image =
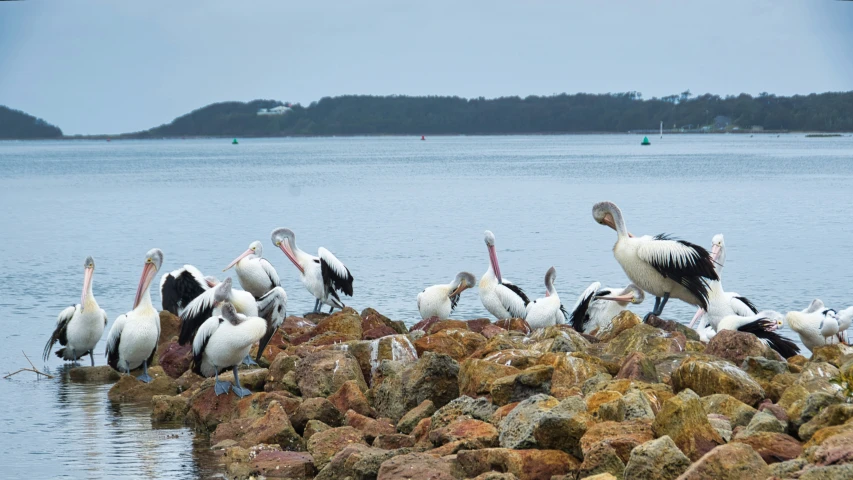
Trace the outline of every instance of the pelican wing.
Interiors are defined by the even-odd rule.
[[[578,332],[584,332],[584,324],[589,320],[588,310],[597,292],[602,285],[598,282],[593,282],[580,296],[574,305],[573,310],[570,316],[570,325]]]
[[[736,295],[730,300],[730,304],[735,313],[740,316],[750,316],[758,313],[757,307],[749,300],[745,297]]]
[[[265,348],[286,317],[287,294],[282,287],[276,287],[258,300],[258,306],[259,316],[267,321],[267,329],[264,335],[259,342],[259,347],[256,359],[259,362]]]
[[[349,296],[353,296],[353,277],[345,265],[326,249],[321,246],[318,251],[318,255],[320,259],[322,276],[327,286],[330,285],[336,290],[340,291]]]
[[[660,235],[653,237],[645,237],[646,241],[641,244],[637,250],[638,257],[652,266],[661,275],[678,283],[698,298],[701,308],[707,310],[708,290],[707,281],[719,279],[709,253],[703,247],[681,240],[676,240],[664,235]]]
[[[270,262],[264,258],[260,258],[260,264],[264,271],[268,276],[273,287],[280,287],[280,279],[276,271]]]
[[[799,347],[792,341],[774,331],[775,322],[766,318],[762,318],[757,320],[747,323],[739,327],[737,331],[740,331],[754,334],[786,359],[799,354]]]
[[[192,343],[193,351],[193,360],[192,371],[197,374],[202,375],[201,370],[202,358],[206,347],[211,337],[225,320],[222,316],[213,316],[205,320],[198,329]]]
[[[215,289],[213,288],[207,290],[190,302],[181,313],[181,327],[179,335],[179,344],[184,345],[190,342],[198,329],[205,321],[213,316],[213,311],[215,307]]]
[[[526,306],[530,303],[528,298],[521,288],[505,280],[494,289],[501,303],[511,315],[516,318],[524,318],[526,315]]]
[[[119,347],[122,333],[128,315],[124,314],[116,318],[116,319],[108,334],[106,350],[107,362],[109,366],[116,370],[119,370],[118,366],[119,356]]]
[[[181,307],[185,307],[195,298],[209,288],[200,271],[191,265],[184,265],[182,268],[163,275],[161,278],[160,287],[162,303],[162,309],[178,315]]]
[[[802,313],[813,313],[824,308],[824,304],[821,299],[816,299],[811,302],[811,304],[806,309],[802,310]]]
[[[849,329],[850,324],[853,323],[853,307],[849,307],[836,313],[837,315],[840,326],[846,325]]]
[[[105,328],[108,322],[108,317],[105,311],[106,310],[101,309],[100,311],[103,318],[104,324]]]
[[[46,361],[49,355],[51,350],[57,341],[64,347],[67,343],[67,327],[80,305],[72,305],[62,310],[58,315],[55,329],[45,346],[43,354],[43,360]]]

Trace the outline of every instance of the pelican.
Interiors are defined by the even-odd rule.
[[[817,347],[825,345],[828,337],[823,334],[831,330],[834,324],[837,333],[838,320],[835,317],[835,311],[831,309],[825,309],[822,301],[818,300],[814,300],[809,307],[801,311],[791,311],[786,314],[784,321],[789,327],[799,335],[803,345],[812,351]]]
[[[236,265],[236,273],[242,287],[257,299],[261,297],[275,287],[280,286],[280,280],[278,275],[274,268],[269,261],[262,257],[263,253],[262,245],[260,241],[254,241],[249,245],[248,249],[239,256],[226,267],[223,272]]]
[[[446,284],[434,285],[427,288],[417,295],[417,301],[418,309],[423,319],[427,319],[433,317],[437,317],[443,320],[449,318],[457,304],[463,291],[474,286],[476,282],[474,275],[468,272],[459,272],[452,283]]]
[[[728,315],[720,320],[717,327],[717,332],[724,330],[734,330],[754,334],[766,344],[785,358],[789,358],[795,355],[799,354],[799,347],[793,342],[776,332],[776,331],[783,323],[783,317],[780,313],[768,310],[757,313],[749,316],[735,315]]]
[[[136,378],[146,383],[152,382],[147,369],[148,365],[153,359],[156,350],[160,332],[159,314],[152,303],[150,295],[149,286],[162,264],[163,258],[163,252],[155,247],[147,252],[143,271],[138,286],[132,310],[116,319],[109,332],[106,351],[109,366],[118,371],[123,371],[127,373],[141,365],[144,372]]]
[[[341,292],[348,296],[353,296],[353,277],[347,267],[330,252],[321,246],[318,250],[318,256],[311,255],[299,249],[296,244],[294,232],[286,228],[276,228],[271,235],[272,243],[281,250],[287,256],[300,272],[300,280],[306,288],[316,299],[313,313],[320,313],[321,304],[330,306],[329,314],[336,308],[345,308],[337,292]]]
[[[248,354],[252,345],[262,339],[270,328],[269,323],[261,317],[247,316],[237,313],[233,305],[226,302],[221,305],[221,315],[211,317],[202,324],[193,341],[193,372],[206,377],[215,376],[214,392],[217,396],[228,393],[231,388],[240,399],[252,393],[240,385],[237,367]],[[218,380],[218,372],[232,368],[235,382],[234,387],[228,382]]]
[[[184,265],[183,267],[163,275],[160,282],[160,288],[162,304],[162,310],[170,312],[175,315],[179,315],[182,308],[185,308],[190,302],[213,286],[210,281],[210,277],[204,277],[200,271],[195,267],[191,265]]]
[[[486,309],[493,315],[499,319],[514,318],[524,318],[529,300],[521,288],[517,287],[501,275],[495,248],[495,235],[488,229],[485,233],[485,241],[490,259],[490,266],[479,282],[479,293],[481,301]]]
[[[656,297],[654,310],[645,316],[644,321],[651,315],[660,316],[668,300],[672,297],[707,310],[708,296],[708,281],[719,279],[709,253],[703,247],[681,240],[675,240],[665,235],[634,237],[627,229],[621,210],[612,202],[600,202],[593,206],[593,216],[597,223],[613,228],[617,233],[617,241],[613,249],[614,255],[631,281],[640,288]]]
[[[84,281],[80,304],[70,306],[61,311],[57,318],[56,327],[45,347],[43,354],[44,361],[46,361],[54,344],[58,341],[64,347],[56,351],[56,356],[64,360],[71,360],[75,365],[78,359],[88,354],[90,358],[92,367],[94,363],[93,349],[101,338],[107,322],[107,316],[104,310],[100,308],[92,292],[92,281],[95,267],[93,258],[89,255],[84,262]]]
[[[839,340],[847,344],[847,331],[850,327],[853,322],[853,307],[849,307],[845,309],[838,312],[837,314],[839,326]]]
[[[566,323],[567,314],[554,287],[556,276],[556,271],[553,266],[546,272],[545,279],[546,292],[545,297],[537,299],[527,304],[525,318],[531,329],[541,329],[546,327]]]
[[[575,330],[582,333],[605,327],[623,310],[630,304],[641,304],[644,300],[644,292],[634,284],[630,284],[620,290],[616,288],[601,288],[600,282],[594,282],[583,292],[574,305],[570,318],[570,323]]]

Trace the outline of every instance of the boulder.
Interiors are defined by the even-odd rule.
[[[345,337],[351,340],[360,340],[363,334],[362,325],[362,319],[356,311],[349,307],[346,307],[342,310],[334,313],[322,319],[310,331],[298,336],[293,337],[290,342],[294,345],[299,345],[309,341],[325,333],[332,332],[340,336]]]
[[[340,412],[329,400],[319,397],[304,399],[290,419],[295,431],[302,434],[308,422],[312,420],[317,420],[332,427],[337,427],[341,425],[343,420],[343,416]]]
[[[225,422],[231,419],[238,403],[241,399],[230,392],[226,395],[216,395],[212,386],[200,388],[189,400],[190,405],[187,415],[187,420],[189,424],[199,431],[204,432],[213,432],[219,423]]]
[[[211,442],[215,444],[227,439],[236,441],[241,447],[246,448],[259,444],[279,444],[283,450],[296,451],[304,450],[305,446],[304,442],[293,428],[283,407],[278,402],[272,401],[269,406],[265,415],[259,418],[240,418],[219,424],[211,437]]]
[[[646,324],[639,324],[621,332],[607,344],[602,353],[618,356],[623,356],[635,352],[640,352],[646,355],[680,352],[684,350],[686,339],[683,334],[675,332],[667,332]]]
[[[418,422],[418,423],[412,431],[411,434],[414,438],[416,446],[426,449],[430,448],[432,445],[428,438],[428,435],[431,430],[431,418],[425,418]]]
[[[771,382],[776,375],[788,373],[788,364],[783,361],[772,360],[762,357],[746,357],[741,365],[741,369],[759,382]]]
[[[492,471],[510,473],[516,476],[519,480],[527,480],[548,479],[555,475],[563,475],[576,472],[580,466],[580,462],[572,456],[562,451],[552,450],[516,450],[504,448],[489,448],[477,450],[464,450],[457,453],[456,462],[462,475],[466,478],[474,477]]]
[[[733,428],[728,418],[722,415],[716,414],[709,414],[707,417],[709,422],[714,429],[727,444],[731,440],[733,433]]]
[[[853,354],[853,347],[839,343],[829,345],[819,346],[812,350],[812,356],[809,362],[826,362],[840,368],[845,362],[850,360],[850,358]]]
[[[728,394],[749,405],[756,405],[765,398],[765,393],[761,386],[747,374],[732,364],[724,361],[710,361],[698,359],[686,359],[675,371],[672,376],[672,386],[675,391],[690,389],[702,396],[723,393]]]
[[[655,418],[654,410],[646,394],[637,388],[633,388],[626,393],[613,401],[600,405],[598,412],[598,416],[601,420],[621,422],[627,420],[642,420],[653,421]]]
[[[486,338],[491,339],[498,335],[500,335],[506,332],[506,330],[493,324],[490,324],[485,326],[478,332]]]
[[[538,364],[552,366],[554,370],[551,380],[551,393],[555,396],[566,397],[566,393],[558,396],[558,392],[568,392],[573,389],[577,389],[578,394],[586,380],[602,373],[608,373],[605,365],[600,359],[581,353],[546,353],[538,360]]]
[[[232,478],[252,478],[259,477],[272,479],[277,478],[299,480],[309,480],[314,478],[315,470],[313,463],[313,459],[310,454],[303,452],[282,451],[278,449],[270,448],[276,446],[262,445],[248,449],[235,447],[228,450],[233,457],[235,450],[241,450],[240,461],[233,461],[227,462],[227,471]]]
[[[84,366],[74,367],[69,370],[69,378],[72,382],[111,383],[118,381],[122,376],[119,372],[106,365],[101,366],[89,367]]]
[[[847,428],[847,431],[832,435],[822,440],[820,444],[809,447],[806,451],[804,456],[808,461],[821,466],[845,463],[853,463],[853,431]]]
[[[518,477],[511,473],[487,472],[473,478],[472,480],[518,480]]]
[[[382,463],[396,455],[409,452],[407,451],[390,451],[358,444],[351,444],[335,454],[329,462],[317,476],[314,480],[335,480],[344,478],[355,479],[375,479]]]
[[[355,381],[360,389],[364,390],[368,388],[359,365],[355,358],[346,352],[334,350],[322,350],[308,355],[297,363],[295,373],[299,389],[304,397],[327,397],[339,390],[346,381]]]
[[[486,318],[480,318],[476,319],[470,320],[465,321],[469,329],[474,332],[482,334],[482,331],[489,326],[493,326],[491,323],[490,319]]]
[[[442,480],[456,480],[452,472],[452,465],[449,461],[423,453],[411,453],[409,454],[395,456],[383,462],[378,471],[377,480],[412,480],[419,479]]]
[[[382,338],[388,336],[396,335],[398,332],[392,328],[387,326],[379,327],[364,331],[362,339],[365,340],[374,340]]]
[[[436,407],[440,408],[459,396],[458,375],[460,365],[448,356],[428,352],[415,363],[402,365],[398,362],[383,361],[379,369],[382,379],[373,389],[374,407],[379,415],[398,421],[409,411],[425,400],[431,400]]]
[[[264,386],[268,373],[268,369],[264,368],[256,368],[248,369],[249,368],[239,370],[239,377],[241,386],[255,392],[260,392],[264,390]],[[234,377],[233,372],[229,371],[221,374],[219,376],[220,381],[225,381],[234,384]],[[205,379],[204,382],[207,385],[213,386],[216,379]]]
[[[132,403],[150,403],[153,396],[158,395],[174,395],[178,393],[178,388],[175,380],[168,376],[160,366],[148,368],[148,373],[154,380],[149,383],[145,383],[138,380],[133,376],[129,375],[122,375],[118,382],[114,384],[108,393],[108,398],[111,402]]]
[[[266,391],[284,390],[289,391],[294,387],[291,384],[291,380],[296,378],[292,376],[285,381],[285,377],[289,374],[295,372],[296,366],[300,359],[299,357],[281,353],[275,357],[268,368],[268,372],[264,387]]]
[[[622,397],[622,394],[616,391],[608,390],[605,390],[592,393],[585,398],[588,413],[597,418],[599,417],[599,411],[601,406],[617,400]],[[607,406],[604,410],[608,410]]]
[[[538,394],[523,401],[509,413],[499,426],[500,431],[499,442],[502,447],[515,449],[538,448],[563,450],[579,458],[583,455],[580,444],[581,438],[593,423],[593,419],[585,411],[584,401],[575,398],[561,402],[554,397]]]
[[[761,457],[768,464],[770,464],[794,459],[800,456],[803,452],[803,447],[797,440],[790,436],[783,433],[767,432],[758,432],[748,436],[735,438],[734,442],[750,445]]]
[[[792,478],[792,475],[801,470],[809,464],[803,459],[796,459],[770,464],[768,465],[771,476],[774,480],[778,478],[783,479]]]
[[[419,356],[427,352],[431,352],[445,354],[458,361],[461,361],[471,355],[479,348],[486,344],[487,339],[483,336],[477,333],[468,330],[456,329],[444,329],[432,334],[428,335],[413,342]]]
[[[613,478],[622,479],[625,468],[625,465],[616,452],[607,442],[598,442],[585,451],[583,461],[578,470],[578,478],[588,478],[592,476],[603,474],[610,474]]]
[[[505,349],[486,355],[483,359],[487,361],[501,365],[514,367],[521,370],[529,368],[536,365],[538,360],[542,356],[539,353],[524,349],[515,348]]]
[[[378,448],[389,450],[414,447],[415,441],[413,436],[404,434],[379,434],[374,440],[372,446]]]
[[[505,417],[514,410],[521,402],[513,402],[515,403],[508,404],[498,408],[493,414],[490,422],[498,427]]]
[[[415,362],[418,358],[418,354],[408,335],[395,334],[368,341],[356,341],[337,346],[338,348],[348,352],[356,358],[367,382],[372,385],[375,383],[374,375],[381,362],[386,360],[404,363]]]
[[[152,397],[152,414],[151,412],[152,423],[183,422],[189,409],[189,398],[179,395],[156,395]]]
[[[435,424],[433,421],[433,428],[429,434],[429,439],[434,445],[439,446],[452,442],[463,441],[465,448],[470,449],[490,448],[498,446],[498,431],[492,424],[478,420],[470,419],[460,419],[440,428],[435,428]]]
[[[402,323],[393,321],[372,308],[366,308],[361,312],[362,324],[362,330],[365,332],[371,329],[381,327],[388,327],[394,329],[396,334],[405,334],[409,332]]]
[[[748,445],[741,443],[733,443],[725,445],[718,446],[701,457],[680,476],[678,480],[706,480],[710,479],[721,480],[764,479],[769,476],[769,469],[763,459]]]
[[[706,414],[717,414],[725,416],[730,420],[732,426],[746,426],[758,411],[754,408],[727,394],[713,394],[701,398],[700,401]]]
[[[654,363],[641,352],[633,352],[624,359],[615,378],[626,379],[630,379],[642,381],[649,383],[656,383],[660,381]]]
[[[853,434],[853,422],[849,422],[845,424],[836,426],[825,427],[815,432],[804,446],[804,448],[809,449],[809,448],[821,445],[824,441],[833,436],[847,434]]]
[[[629,310],[624,310],[611,320],[610,324],[602,328],[592,332],[594,336],[598,338],[603,342],[609,342],[623,332],[643,323],[641,318]]]
[[[458,320],[446,319],[444,320],[440,320],[431,324],[424,330],[428,335],[432,335],[441,331],[451,329],[470,330],[467,322]]]
[[[685,336],[688,341],[699,341],[700,339],[699,334],[693,329],[676,321],[670,320],[665,320],[655,315],[651,315],[644,323],[668,332],[679,333]]]
[[[205,379],[205,378],[195,373],[190,370],[188,370],[175,380],[178,387],[179,391],[183,392],[194,389],[200,386]]]
[[[853,417],[853,404],[846,403],[844,404],[836,404],[830,405],[825,408],[819,413],[801,426],[798,428],[798,435],[801,440],[806,441],[810,440],[815,433],[822,428],[845,424]]]
[[[549,393],[551,389],[551,379],[554,372],[554,367],[545,365],[539,365],[523,370],[522,372],[497,379],[492,384],[491,394],[493,403],[500,406],[510,403],[522,400],[536,394],[545,393]]]
[[[334,455],[350,445],[355,444],[367,445],[361,433],[353,427],[345,426],[326,430],[314,433],[311,438],[307,443],[307,448],[313,457],[316,468],[322,470]]]
[[[360,431],[365,440],[369,445],[378,435],[387,434],[392,434],[396,433],[395,426],[387,419],[375,419],[361,415],[351,410],[345,414],[345,421],[346,425],[353,427]]]
[[[758,337],[751,333],[743,332],[732,330],[722,330],[713,337],[708,344],[705,350],[706,354],[713,355],[733,362],[737,365],[741,365],[747,357],[762,357],[774,360],[783,360],[781,356],[761,341]]]
[[[318,420],[309,420],[305,426],[302,436],[305,441],[309,441],[312,436],[317,433],[323,431],[334,428]]]
[[[307,332],[316,327],[316,324],[304,318],[295,316],[287,316],[280,327],[280,329],[290,338],[295,337]]]
[[[539,353],[559,353],[582,352],[589,347],[590,342],[568,325],[556,325],[537,330],[529,336],[529,349]]]
[[[441,428],[454,422],[461,417],[474,419],[489,422],[497,408],[485,399],[475,399],[465,396],[461,396],[438,410],[431,416],[431,429]]]
[[[748,425],[737,436],[737,438],[746,437],[761,432],[783,433],[787,431],[788,423],[778,420],[776,416],[769,412],[765,412],[761,411],[754,415]]]
[[[341,414],[345,414],[347,411],[352,410],[362,415],[373,417],[377,416],[375,410],[370,406],[368,401],[356,381],[345,381],[338,391],[328,397],[328,401],[337,408]]]
[[[160,345],[170,341],[179,335],[181,322],[180,318],[168,311],[159,311],[160,325],[160,335],[157,343]]]
[[[724,444],[723,440],[710,424],[697,395],[692,391],[688,389],[669,399],[665,402],[662,409],[657,415],[652,427],[657,437],[668,435],[688,458],[695,461],[719,445]]]
[[[690,467],[691,462],[676,445],[669,436],[665,435],[657,439],[648,441],[636,447],[632,450],[624,471],[624,478],[629,479],[660,480],[675,480]]]
[[[511,366],[502,365],[492,362],[484,360],[469,358],[460,364],[459,375],[459,384],[460,394],[472,397],[483,396],[489,395],[493,382],[499,378],[519,373],[519,369]]]
[[[432,400],[425,400],[408,412],[398,421],[397,426],[398,431],[404,434],[409,434],[421,420],[431,417],[436,410]]]
[[[513,318],[511,319],[504,319],[496,321],[494,325],[495,325],[508,331],[512,331],[519,332],[526,335],[530,333],[532,330],[525,320],[520,318]]]
[[[270,404],[274,401],[278,402],[289,416],[293,416],[301,404],[301,399],[297,398],[286,392],[263,392],[248,396],[236,402],[231,413],[231,418],[243,418],[252,417],[257,418],[263,416],[267,411]]]
[[[779,406],[783,407],[789,419],[789,426],[794,434],[798,434],[799,428],[810,421],[826,408],[842,402],[838,396],[821,391],[810,393],[801,385],[794,385],[786,390],[779,402]]]
[[[843,465],[821,466],[820,467],[810,468],[806,470],[797,477],[800,480],[848,480],[853,478],[853,464],[847,464]]]
[[[614,422],[607,421],[593,424],[582,437],[580,444],[585,458],[586,452],[599,443],[605,443],[611,446],[623,462],[627,462],[633,449],[640,445],[654,439],[654,433],[649,423],[642,421],[636,421]]]

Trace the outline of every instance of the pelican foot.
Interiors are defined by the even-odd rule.
[[[654,312],[650,312],[646,314],[643,319],[643,323],[648,323],[649,318],[653,315],[654,315]]]
[[[248,355],[243,359],[242,363],[249,366],[256,366],[259,364],[253,359],[252,359],[250,355]]]
[[[236,386],[232,386],[232,390],[234,391],[235,395],[239,397],[239,398],[243,398],[252,394],[253,393],[249,390],[245,388]]]
[[[222,395],[228,393],[232,386],[230,382],[216,380],[214,390],[216,396]]]
[[[142,375],[137,376],[137,379],[145,383],[150,383],[154,380],[146,373],[140,374]]]

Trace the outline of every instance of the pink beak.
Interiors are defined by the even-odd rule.
[[[93,276],[93,268],[87,267],[84,274],[84,282],[83,289],[81,297],[81,307],[85,305],[85,301],[87,294],[91,288],[91,284]]]
[[[720,246],[716,244],[712,246],[711,257],[714,262],[716,262],[721,252],[721,248]]]
[[[495,274],[499,283],[502,283],[502,278],[496,254],[495,247],[492,245],[487,246],[489,254],[491,264]]]
[[[248,249],[244,252],[234,260],[224,269],[223,268],[223,272],[226,271],[231,268],[235,265],[241,260],[254,252],[250,249]]]
[[[289,241],[285,238],[279,245],[279,247],[282,251],[290,260],[297,268],[300,272],[304,274],[304,268],[299,264],[294,255],[289,245]]]
[[[690,323],[688,327],[693,328],[695,323],[698,321],[705,312],[706,311],[700,308],[697,311]]]
[[[143,270],[137,290],[133,306],[133,309],[137,308],[144,294],[147,290],[153,278],[156,273],[156,269],[152,263],[146,263]]]
[[[611,296],[606,296],[596,297],[596,299],[608,300],[612,301],[621,302],[632,302],[634,298],[633,294],[623,294],[625,295]]]

